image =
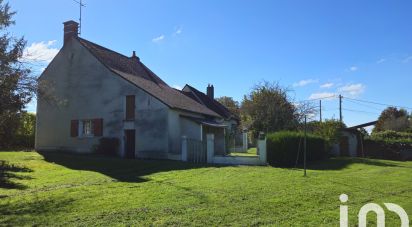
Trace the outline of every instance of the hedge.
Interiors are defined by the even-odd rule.
[[[396,142],[389,143],[383,140],[379,140],[365,139],[363,142],[364,150],[364,154],[366,158],[371,158],[402,161],[407,160],[412,160],[412,156],[408,154],[412,152],[412,143],[394,143]]]
[[[406,132],[399,132],[390,130],[386,130],[386,131],[379,132],[375,132],[371,135],[370,139],[379,142],[384,142],[389,144],[404,143],[412,143],[412,133]]]
[[[303,164],[303,154],[304,132],[282,131],[281,132],[271,133],[267,135],[267,158],[270,165],[286,167],[291,167],[295,166],[299,148],[300,150],[298,164]],[[311,134],[307,134],[307,161],[313,161],[320,160],[324,159],[328,157],[328,153],[326,147],[326,141],[322,137]]]

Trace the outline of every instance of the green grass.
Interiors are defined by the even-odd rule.
[[[339,226],[339,194],[344,193],[349,194],[349,214],[351,227],[357,224],[357,214],[361,206],[369,202],[374,202],[381,205],[385,202],[397,203],[403,207],[410,216],[412,212],[412,162],[401,162],[361,159],[334,159],[320,163],[309,165],[308,177],[303,177],[302,169],[288,169],[259,166],[205,166],[169,161],[129,160],[90,155],[81,155],[27,152],[0,152],[0,194],[0,225],[81,225],[85,226],[104,225],[131,225],[136,226],[163,225],[186,226],[192,225],[223,226],[231,225],[242,226],[266,225],[271,226]],[[387,226],[399,226],[399,221],[393,213],[386,211]]]
[[[256,148],[250,148],[246,151],[248,152],[232,152],[228,155],[233,156],[255,156],[257,155],[257,151]]]

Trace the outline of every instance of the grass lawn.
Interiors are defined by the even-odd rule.
[[[339,226],[339,194],[344,193],[349,194],[349,214],[351,227],[357,224],[357,214],[361,206],[369,202],[374,202],[383,206],[383,202],[390,202],[400,204],[411,217],[412,213],[412,162],[401,162],[361,159],[334,159],[309,166],[308,177],[304,178],[301,169],[288,169],[268,167],[236,166],[205,166],[169,161],[128,160],[91,155],[81,155],[27,152],[0,152],[0,212],[0,225],[82,225],[86,226],[103,225],[132,225],[136,226],[161,225],[197,225],[220,226],[234,225],[249,226],[257,225],[282,226]],[[386,218],[387,226],[399,226],[400,222],[394,214],[386,210]]]
[[[228,155],[233,156],[256,156],[257,154],[257,149],[255,148],[250,148],[246,151],[248,152],[232,152]]]

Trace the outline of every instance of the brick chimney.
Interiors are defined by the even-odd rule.
[[[130,58],[132,59],[139,60],[141,59],[137,56],[135,51],[134,52],[133,50],[132,55]]]
[[[64,24],[64,44],[73,37],[78,37],[78,23],[72,20],[62,23]]]
[[[208,97],[211,97],[209,98],[214,99],[214,89],[213,85],[211,85],[209,84],[207,88],[207,92],[206,90],[207,93],[206,93]]]

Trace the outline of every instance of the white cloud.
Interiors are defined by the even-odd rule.
[[[182,86],[178,85],[172,85],[173,88],[180,90],[182,90]]]
[[[386,59],[384,58],[379,59],[376,63],[379,64],[380,64],[386,61]]]
[[[172,34],[177,35],[178,35],[182,33],[183,30],[182,27],[177,27],[174,33]]]
[[[407,63],[412,61],[412,56],[410,56],[406,57],[403,61],[403,63]]]
[[[353,72],[358,70],[358,67],[356,66],[352,66],[349,68],[350,69],[348,70]]]
[[[163,40],[164,40],[165,36],[163,34],[159,36],[152,39],[152,42],[157,43]]]
[[[330,88],[334,86],[334,83],[325,83],[321,85],[320,88]]]
[[[335,98],[333,97],[337,95],[335,93],[325,92],[318,92],[320,93],[315,93],[311,94],[309,98],[310,100],[317,99],[325,99],[329,100]]]
[[[23,51],[22,61],[33,62],[43,62],[48,63],[55,57],[59,50],[59,49],[51,47],[55,44],[56,40],[51,40],[53,41],[49,41],[45,42],[46,41],[39,42],[35,42],[33,43]]]
[[[293,87],[302,87],[313,83],[317,83],[319,81],[317,80],[312,79],[308,79],[306,80],[302,80],[298,82],[293,84]]]
[[[339,88],[338,91],[347,95],[353,96],[354,97],[359,95],[364,92],[365,88],[365,86],[363,84],[359,83],[357,84],[349,84]]]

